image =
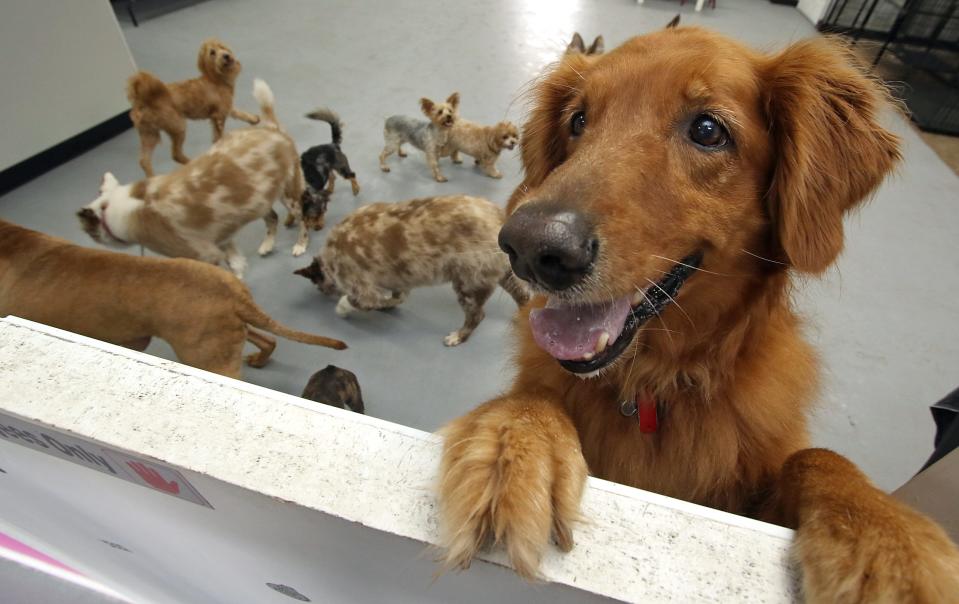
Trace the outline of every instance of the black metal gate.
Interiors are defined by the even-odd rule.
[[[838,33],[851,37],[855,42],[861,39],[874,40],[880,43],[872,65],[882,64],[884,71],[896,74],[893,79],[903,84],[901,95],[909,108],[913,119],[922,130],[959,136],[959,0],[833,0],[824,19],[817,25],[821,31]]]

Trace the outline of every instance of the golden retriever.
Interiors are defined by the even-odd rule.
[[[610,53],[593,56],[571,52],[538,84],[521,145],[526,177],[511,198],[500,242],[516,273],[539,293],[520,313],[515,381],[508,391],[447,426],[439,486],[446,565],[465,567],[484,543],[503,544],[517,573],[533,578],[551,536],[563,551],[573,547],[573,530],[587,473],[669,496],[794,527],[806,598],[814,602],[945,602],[959,597],[959,553],[940,527],[879,491],[853,464],[832,451],[808,448],[807,416],[818,391],[817,357],[803,336],[789,297],[795,275],[820,275],[843,250],[843,215],[869,196],[900,159],[900,141],[878,122],[888,96],[855,66],[848,52],[825,38],[799,42],[776,54],[761,54],[703,28],[671,28],[632,39]]]

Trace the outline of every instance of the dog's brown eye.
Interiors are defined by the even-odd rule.
[[[690,139],[695,143],[704,147],[716,148],[725,146],[729,141],[729,136],[725,129],[719,121],[706,113],[697,117],[692,123],[690,127],[689,134]]]
[[[571,136],[576,137],[580,136],[586,128],[586,119],[585,112],[579,111],[573,114],[570,124],[571,132]]]

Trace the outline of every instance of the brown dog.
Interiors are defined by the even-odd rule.
[[[140,350],[145,349],[152,336],[168,341],[182,363],[231,377],[240,378],[244,341],[249,340],[261,350],[245,359],[251,366],[262,367],[275,347],[275,339],[252,329],[259,328],[295,341],[338,349],[347,348],[343,342],[290,329],[270,318],[253,300],[247,288],[232,275],[211,265],[187,259],[172,260],[135,256],[85,248],[5,222],[0,221],[0,316],[14,315],[104,341]]]
[[[210,119],[213,130],[213,143],[220,139],[228,116],[253,124],[258,123],[259,117],[234,108],[233,101],[235,81],[241,70],[241,65],[230,48],[217,39],[208,39],[201,45],[197,60],[200,77],[175,83],[166,84],[147,71],[139,71],[128,79],[126,90],[128,99],[132,106],[130,116],[141,140],[140,165],[147,176],[153,176],[152,159],[153,150],[160,141],[160,132],[166,132],[171,139],[173,160],[184,164],[189,161],[182,149],[186,132],[186,120]]]
[[[568,54],[538,86],[521,145],[526,177],[513,195],[500,239],[515,272],[540,294],[520,313],[516,378],[510,391],[446,426],[440,488],[447,565],[466,566],[484,543],[502,543],[518,573],[532,578],[552,535],[563,550],[573,547],[572,531],[587,474],[733,512],[794,526],[806,598],[819,602],[945,602],[959,598],[959,553],[940,527],[877,490],[849,461],[830,451],[808,448],[807,416],[818,391],[817,355],[804,340],[788,294],[796,274],[820,275],[843,250],[843,215],[870,195],[899,160],[899,140],[877,122],[887,100],[884,90],[854,66],[850,53],[824,39],[799,42],[774,55],[761,54],[700,28],[673,28],[633,39],[604,55]]]
[[[363,414],[365,410],[360,386],[356,377],[352,372],[332,365],[329,365],[323,369],[314,373],[309,380],[301,395],[302,398],[343,409],[346,408],[357,413]]]

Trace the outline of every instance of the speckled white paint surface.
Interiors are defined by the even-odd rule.
[[[391,423],[332,408],[14,318],[0,319],[0,408],[14,414],[270,496],[383,531],[429,544],[437,542],[436,500],[432,489],[441,448],[435,436]],[[789,602],[798,598],[789,562],[791,531],[592,478],[582,504],[587,523],[578,526],[575,549],[567,555],[552,549],[541,568],[544,579],[626,601],[661,602]],[[484,559],[506,565],[502,552],[492,552]]]

